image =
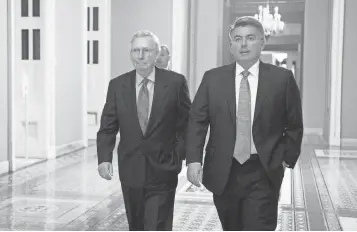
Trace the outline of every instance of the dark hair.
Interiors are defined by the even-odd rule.
[[[262,35],[265,41],[265,31],[263,26],[261,22],[257,19],[251,16],[244,16],[242,17],[236,18],[236,20],[230,25],[229,32],[229,37],[232,41],[231,34],[231,33],[235,28],[239,27],[252,26],[258,29]]]

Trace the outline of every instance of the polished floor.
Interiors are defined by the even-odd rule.
[[[38,163],[9,175],[0,175],[0,230],[128,230],[118,175],[117,165],[114,165],[115,178],[111,181],[102,180],[97,173],[97,161],[95,151],[95,146],[93,142],[88,148],[60,157],[56,159]],[[326,147],[318,136],[311,135],[304,137],[302,154],[296,167],[293,171],[287,170],[285,174],[279,206],[279,218],[277,230],[291,231],[296,230],[357,230],[357,148],[349,148],[339,149]],[[174,230],[185,230],[189,231],[206,230],[222,230],[213,204],[211,194],[204,189],[194,188],[187,182],[184,169],[180,177],[175,206],[174,223]]]

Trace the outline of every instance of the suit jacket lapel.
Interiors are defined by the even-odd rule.
[[[123,87],[123,95],[124,101],[126,105],[129,112],[131,112],[133,120],[134,118],[135,120],[137,125],[135,126],[138,126],[140,131],[142,131],[141,130],[138,117],[137,109],[136,92],[136,88],[135,83],[136,85],[136,71],[134,70],[128,73],[128,75],[129,75],[126,82],[124,82]]]
[[[124,101],[126,105],[129,110],[134,110],[134,107],[136,110],[136,93],[135,78],[136,80],[135,74],[135,70],[128,73],[128,75],[129,75],[126,80],[123,84],[123,90],[122,92]]]
[[[258,86],[254,113],[253,124],[257,120],[264,102],[270,90],[269,71],[269,67],[264,63],[260,61],[259,69]],[[234,63],[226,67],[225,73],[224,84],[224,88],[227,92],[227,102],[232,121],[235,126],[236,122],[236,104],[235,77],[236,67],[235,63]]]
[[[224,87],[224,91],[226,91],[227,97],[227,102],[232,121],[235,126],[236,122],[236,99],[235,82],[235,78],[236,66],[234,62],[233,64],[226,66],[226,69],[224,73],[224,78],[222,78]]]
[[[261,61],[260,60],[259,69],[258,88],[257,90],[256,103],[255,107],[253,123],[256,121],[261,111],[264,102],[267,97],[268,94],[271,89],[270,87],[269,72],[269,66],[264,63]]]
[[[147,128],[146,133],[147,134],[154,128],[158,118],[158,114],[167,95],[168,91],[168,81],[163,74],[163,70],[156,68],[155,71],[155,77],[154,92],[150,115]]]

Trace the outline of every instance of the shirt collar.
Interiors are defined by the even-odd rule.
[[[155,83],[155,67],[154,67],[152,72],[150,73],[148,77],[147,77],[149,81]],[[143,78],[144,79],[140,74],[136,72],[136,86],[139,86],[142,82]]]
[[[259,73],[259,66],[260,60],[258,60],[255,64],[250,67],[248,71],[249,71],[252,76],[257,77],[258,77]],[[236,76],[242,75],[241,74],[244,70],[244,68],[236,62]]]

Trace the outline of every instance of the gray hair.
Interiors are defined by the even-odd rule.
[[[166,44],[162,44],[161,46],[161,50],[166,50],[169,56],[170,54],[170,50]]]
[[[132,44],[135,39],[138,38],[147,37],[151,37],[154,42],[156,46],[156,48],[159,54],[161,50],[161,47],[159,39],[153,32],[146,30],[140,30],[136,32],[135,32],[133,36],[132,35],[131,44]]]
[[[266,38],[265,37],[265,32],[264,27],[260,21],[254,17],[250,16],[242,16],[244,17],[239,17],[230,25],[229,32],[229,37],[232,42],[231,34],[234,29],[238,27],[252,26],[258,29],[260,33],[261,33],[265,43]]]

